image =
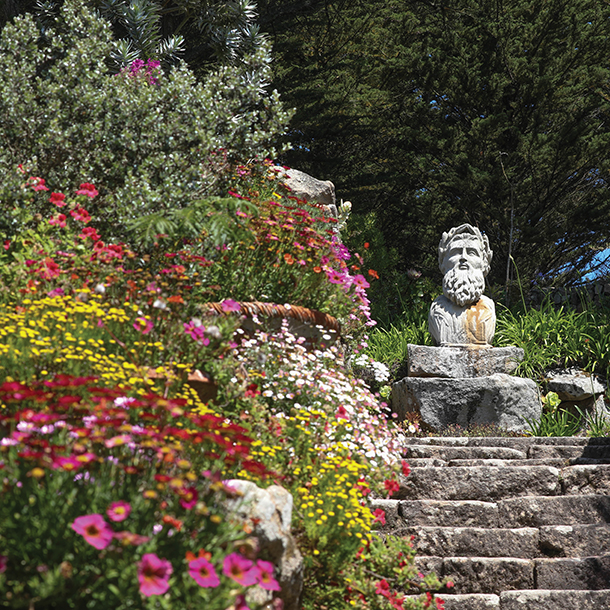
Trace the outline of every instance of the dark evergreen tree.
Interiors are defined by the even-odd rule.
[[[288,105],[297,107],[290,137],[295,144],[285,162],[336,182],[340,196],[352,198],[357,219],[373,214],[386,242],[394,248],[400,272],[417,265],[431,276],[437,275],[435,253],[441,231],[467,220],[488,233],[495,252],[490,281],[500,287],[513,277],[515,266],[507,263],[513,256],[523,282],[574,282],[607,244],[610,233],[610,201],[608,155],[610,148],[610,98],[608,94],[610,43],[610,3],[597,0],[385,0],[316,0],[301,5],[277,0],[261,1],[262,27],[272,35],[276,57],[276,85]]]

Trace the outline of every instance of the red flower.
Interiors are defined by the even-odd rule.
[[[86,225],[91,219],[91,217],[87,211],[80,206],[70,212],[71,216],[76,220],[82,222]]]
[[[402,460],[401,462],[401,466],[402,474],[406,477],[410,475],[411,471],[409,464],[406,461]]]
[[[100,236],[97,232],[95,228],[91,227],[84,227],[79,237],[82,239],[90,238],[97,242],[100,238]]]
[[[52,192],[49,200],[50,202],[58,207],[64,207],[66,204],[65,199],[65,195],[61,193],[58,193]]]
[[[99,194],[94,185],[90,183],[82,183],[76,193],[78,195],[84,195],[91,198],[95,197]]]
[[[25,185],[31,187],[35,191],[48,191],[49,189],[45,184],[45,180],[39,177],[30,177]]]
[[[49,224],[53,225],[57,225],[62,228],[66,226],[66,216],[63,214],[58,214],[54,216],[49,220]]]
[[[400,486],[399,485],[398,480],[397,482],[394,478],[389,480],[385,480],[384,482],[384,486],[385,488],[388,492],[388,497],[393,493],[399,491]]]
[[[373,512],[374,518],[374,522],[378,522],[385,526],[386,523],[385,512],[383,509],[379,508]]]

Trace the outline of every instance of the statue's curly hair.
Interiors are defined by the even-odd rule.
[[[450,231],[444,232],[440,241],[438,254],[439,266],[444,275],[447,271],[444,267],[445,258],[449,251],[453,240],[464,235],[468,235],[475,238],[480,242],[481,246],[482,255],[485,261],[485,265],[483,271],[484,276],[488,275],[490,268],[493,255],[493,251],[490,249],[488,237],[482,233],[478,228],[466,223],[457,227],[453,227]]]

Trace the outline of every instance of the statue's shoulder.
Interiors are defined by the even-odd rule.
[[[495,305],[494,300],[484,295],[483,294],[480,298],[480,302],[482,302],[485,308],[489,310],[493,313],[495,314]]]

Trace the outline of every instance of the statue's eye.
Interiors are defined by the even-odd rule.
[[[479,256],[479,253],[477,249],[475,248],[468,248],[467,251],[469,255],[474,256]]]

